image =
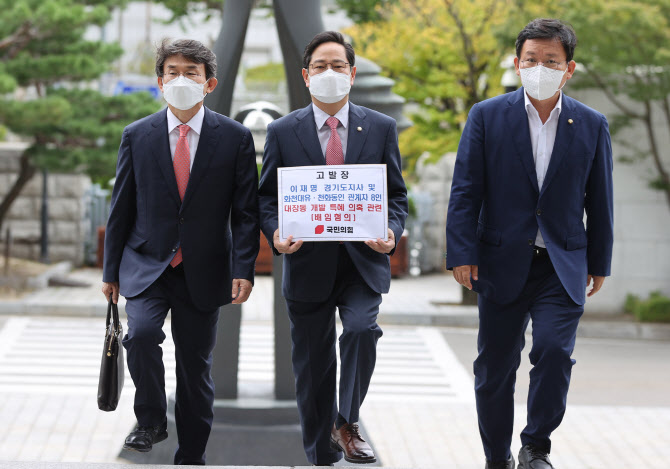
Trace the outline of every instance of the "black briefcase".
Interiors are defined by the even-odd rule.
[[[124,362],[123,347],[121,343],[123,334],[122,327],[119,320],[118,307],[112,301],[112,295],[110,295],[107,311],[106,328],[100,373],[98,391],[98,406],[100,410],[107,411],[112,411],[116,409],[119,401],[124,382]]]

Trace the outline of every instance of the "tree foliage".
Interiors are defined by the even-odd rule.
[[[89,83],[111,68],[122,52],[118,45],[84,38],[89,26],[101,26],[108,22],[113,8],[124,6],[125,0],[0,0],[0,94],[0,124],[12,132],[28,139],[31,143],[20,159],[20,174],[0,203],[0,224],[23,187],[39,168],[85,171],[95,179],[107,179],[113,176],[119,138],[123,127],[134,120],[156,110],[160,105],[147,94],[113,97],[105,96],[91,88]]]
[[[187,19],[190,15],[199,14],[204,14],[207,21],[222,11],[225,1],[221,0],[153,0],[155,3],[163,5],[171,11],[172,16],[166,23],[181,22],[183,26],[184,19]]]
[[[190,20],[195,15],[204,15],[205,21],[218,17],[222,14],[225,6],[225,0],[153,0],[154,3],[161,4],[171,11],[172,15],[166,22],[167,24],[178,23],[185,29],[188,25],[195,26],[196,24]],[[265,9],[271,11],[272,9],[272,0],[245,0],[253,3],[253,7]]]
[[[336,0],[336,5],[346,13],[348,17],[358,24],[382,21],[383,17],[382,11],[398,1],[399,0]]]
[[[414,126],[400,135],[400,148],[411,172],[418,157],[427,150],[434,159],[456,149],[468,111],[477,102],[500,93],[501,59],[508,50],[501,48],[495,31],[503,24],[510,2],[503,0],[398,0],[384,8],[376,8],[382,20],[355,25],[346,31],[352,37],[357,53],[378,63],[387,75],[396,81],[395,92],[419,109],[412,117]]]

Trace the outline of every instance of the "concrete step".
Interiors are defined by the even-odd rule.
[[[16,462],[0,460],[0,469],[137,469],[137,465],[127,464],[106,464],[65,462],[32,462],[20,461]],[[307,469],[311,469],[315,466],[207,466],[213,469]],[[159,465],[148,464],[142,465],[142,469],[168,469],[175,467],[171,465]],[[360,469],[365,466],[357,465],[359,466],[337,466],[341,468],[353,468]],[[181,466],[186,468],[189,467],[202,467],[200,466]],[[317,466],[321,468],[326,466]]]
[[[21,461],[0,461],[0,469],[137,469],[137,464],[104,464],[69,462],[43,462]],[[213,469],[309,469],[314,468],[315,466],[208,466]],[[141,469],[167,469],[174,468],[174,466],[157,464],[143,464]],[[339,466],[337,467],[346,468],[352,468],[361,469],[362,465],[352,466]],[[184,467],[203,467],[201,466],[181,466]],[[327,466],[316,466],[316,467],[325,467]],[[394,469],[390,467],[386,469]]]

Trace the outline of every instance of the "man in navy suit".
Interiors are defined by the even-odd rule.
[[[303,432],[303,441],[308,460],[316,465],[331,465],[343,457],[351,463],[370,463],[376,460],[373,451],[360,435],[358,427],[359,409],[366,395],[376,360],[376,343],[382,332],[376,321],[382,294],[388,292],[390,284],[390,256],[402,234],[408,206],[397,141],[396,123],[392,118],[349,102],[348,95],[356,73],[354,51],[340,33],[329,31],[317,35],[305,49],[302,74],[312,96],[312,104],[273,122],[268,128],[259,193],[262,229],[276,255],[283,254],[283,294],[287,301],[293,345],[292,355],[298,406]],[[289,236],[285,242],[280,241],[278,229],[277,168],[325,164],[386,164],[388,197],[388,241],[379,239],[362,242],[304,242]],[[335,311],[337,307],[344,331],[339,338],[341,365],[338,408],[336,393]]]
[[[161,344],[165,338],[162,328],[167,312],[171,309],[171,327],[175,348],[177,381],[175,415],[179,444],[174,459],[175,464],[205,465],[205,449],[213,419],[214,384],[210,375],[220,305],[246,302],[252,289],[255,261],[259,247],[258,237],[257,174],[253,141],[250,131],[241,125],[204,107],[202,98],[216,87],[216,59],[213,53],[197,40],[179,40],[171,43],[165,40],[157,52],[156,71],[168,108],[131,124],[124,130],[119,151],[116,176],[105,240],[103,293],[117,302],[119,293],[127,298],[128,331],[122,342],[127,351],[128,368],[136,388],[134,408],[138,424],[126,439],[124,448],[144,452],[152,449],[152,445],[166,438],[166,399]]]
[[[562,93],[561,89],[574,72],[575,33],[568,25],[553,19],[535,19],[519,33],[516,43],[515,67],[524,87],[517,91],[473,105],[459,145],[447,218],[447,266],[459,283],[479,293],[479,318],[478,357],[474,363],[476,399],[480,432],[489,469],[515,467],[511,451],[515,379],[528,321],[533,319],[530,384],[527,406],[527,425],[521,433],[520,469],[550,469],[551,434],[559,425],[565,412],[577,326],[584,309],[586,288],[593,282],[588,297],[598,292],[610,271],[613,237],[612,151],[607,121],[604,116]]]

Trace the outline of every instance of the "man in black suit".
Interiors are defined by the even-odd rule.
[[[144,452],[152,449],[152,445],[166,438],[166,399],[161,344],[165,338],[162,328],[167,312],[171,310],[171,326],[175,346],[177,383],[175,413],[179,445],[174,458],[175,464],[205,464],[205,449],[213,419],[214,384],[210,375],[219,306],[232,302],[238,304],[247,300],[253,285],[255,260],[259,249],[258,233],[257,174],[253,141],[250,131],[241,125],[204,107],[202,99],[216,87],[216,59],[213,53],[197,40],[180,40],[173,42],[164,41],[157,51],[156,71],[168,108],[131,124],[124,130],[120,146],[110,214],[106,231],[103,282],[103,293],[117,302],[119,293],[127,298],[128,333],[122,342],[127,351],[128,367],[136,388],[134,408],[138,424],[126,439],[124,448]]]
[[[292,356],[305,450],[310,463],[329,466],[343,457],[350,463],[370,463],[376,460],[371,448],[361,437],[358,428],[359,409],[366,395],[376,360],[376,343],[382,332],[376,321],[382,294],[390,291],[390,256],[402,234],[408,206],[397,141],[396,123],[392,118],[349,102],[348,95],[356,74],[354,50],[339,33],[330,31],[317,35],[305,49],[302,74],[312,96],[312,104],[273,122],[268,128],[259,193],[262,229],[276,255],[284,254],[283,293],[287,301],[293,344]],[[277,168],[326,164],[387,164],[388,240],[379,239],[362,242],[293,242],[293,236],[280,242],[278,228]],[[344,329],[339,339],[341,360],[338,413],[336,394],[335,311],[337,307]]]

